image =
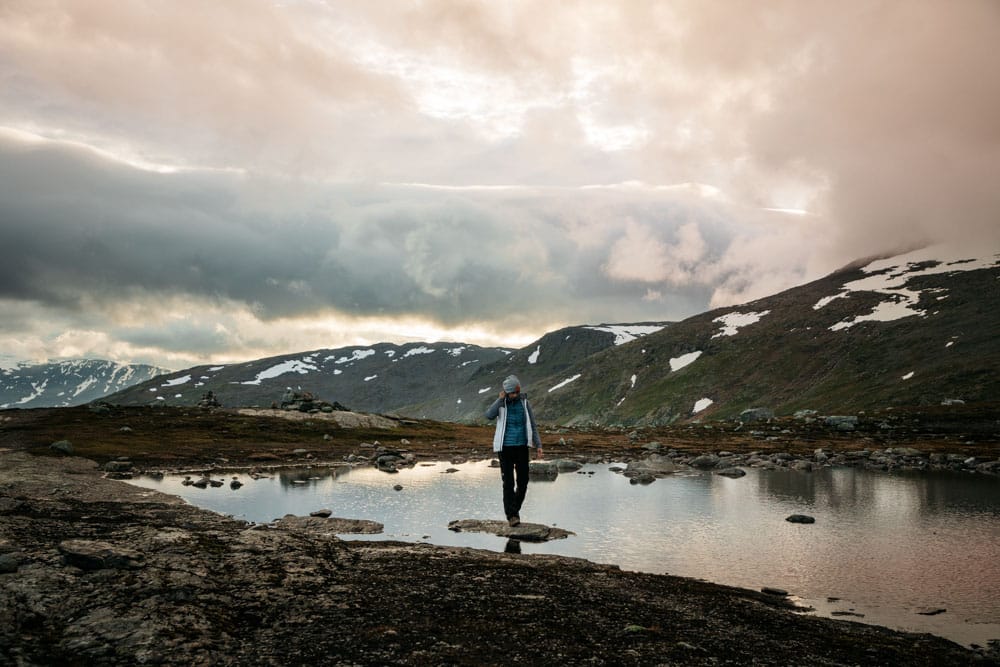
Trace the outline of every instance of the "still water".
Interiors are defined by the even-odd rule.
[[[766,586],[782,588],[823,616],[842,611],[865,615],[851,620],[937,634],[966,645],[1000,637],[1000,478],[977,475],[940,473],[877,473],[849,468],[826,468],[812,473],[748,469],[745,478],[730,479],[707,473],[676,475],[639,487],[601,465],[588,465],[579,473],[562,473],[553,481],[532,480],[521,516],[524,521],[556,525],[576,533],[567,539],[541,544],[521,543],[522,553],[552,553],[619,565],[622,569],[678,575],[754,589]],[[133,483],[180,496],[191,504],[253,522],[267,522],[287,514],[303,515],[327,507],[338,517],[370,519],[385,523],[384,535],[350,536],[346,539],[388,539],[504,550],[508,540],[490,535],[450,532],[448,521],[465,518],[503,519],[499,473],[486,462],[425,464],[390,475],[371,468],[318,468],[275,471],[272,478],[254,480],[245,475],[225,475],[225,487],[201,489],[181,485],[182,477],[138,478]],[[783,519],[794,512],[816,517],[815,525],[791,524]],[[245,486],[231,490],[227,481],[236,476]],[[947,610],[930,616],[917,613],[935,609]]]

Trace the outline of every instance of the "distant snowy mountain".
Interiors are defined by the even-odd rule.
[[[124,365],[104,360],[76,360],[37,364],[13,363],[9,361],[0,368],[0,409],[50,407],[63,407],[84,404],[169,371],[148,365]]]
[[[520,350],[481,347],[462,343],[412,343],[401,345],[382,343],[371,346],[318,350],[222,366],[202,366],[171,373],[129,388],[107,398],[112,402],[126,404],[194,405],[210,389],[225,407],[268,406],[279,401],[286,389],[309,391],[322,400],[336,401],[352,409],[373,412],[396,412],[412,416],[456,421],[480,418],[488,392],[496,393],[507,373],[516,372],[528,388],[533,380],[562,370],[595,353],[662,329],[663,324],[644,323],[632,325],[606,325],[571,327],[551,333]]]

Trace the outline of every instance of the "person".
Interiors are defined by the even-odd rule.
[[[489,420],[498,419],[492,447],[499,457],[503,490],[504,511],[510,526],[517,526],[520,522],[520,510],[524,500],[529,479],[529,448],[534,448],[538,459],[542,456],[542,448],[536,422],[526,394],[522,392],[519,379],[513,374],[504,379],[499,396],[487,409],[486,416]]]

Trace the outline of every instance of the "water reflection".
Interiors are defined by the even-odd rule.
[[[181,487],[181,478],[139,479],[138,484],[180,495],[196,505],[256,522],[328,508],[339,517],[372,519],[385,524],[385,535],[349,539],[395,539],[514,552],[564,554],[617,565],[627,569],[687,576],[756,589],[767,585],[786,589],[825,612],[853,610],[865,614],[865,621],[943,635],[965,644],[1000,637],[1000,482],[996,477],[938,473],[877,473],[847,468],[827,468],[812,472],[748,470],[747,476],[736,480],[705,473],[671,476],[647,486],[629,484],[627,479],[600,466],[586,466],[583,474],[565,473],[547,482],[532,478],[521,519],[564,527],[577,535],[544,544],[510,541],[490,535],[447,531],[448,521],[463,518],[503,518],[499,470],[481,463],[421,465],[389,475],[373,468],[319,467],[283,470],[258,481],[242,475],[243,489]],[[816,516],[815,525],[790,524],[783,519],[794,512]],[[916,614],[921,607],[946,607],[947,613],[930,617]]]

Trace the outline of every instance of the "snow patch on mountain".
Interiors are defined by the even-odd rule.
[[[403,358],[407,358],[412,356],[426,354],[431,354],[437,350],[423,346],[419,346],[421,347],[412,348],[403,354]]]
[[[725,336],[733,336],[737,334],[740,328],[759,322],[761,318],[769,314],[771,310],[766,310],[759,312],[750,312],[746,313],[736,312],[732,312],[715,318],[711,321],[722,324],[722,329],[711,337],[714,338]]]
[[[93,377],[88,377],[87,379],[80,383],[74,391],[72,395],[74,397],[78,396],[85,391],[91,386],[97,383],[97,379]]]
[[[920,290],[908,289],[907,285],[912,278],[990,268],[1000,265],[1000,254],[989,257],[972,257],[941,246],[934,246],[891,258],[873,261],[860,269],[869,276],[843,284],[840,293],[821,298],[812,308],[818,311],[836,299],[849,297],[852,292],[872,292],[884,295],[889,298],[874,307],[871,312],[840,321],[829,327],[830,331],[840,331],[866,321],[888,322],[912,316],[926,316],[927,312],[917,307],[923,294],[932,294],[947,291],[939,288]],[[937,296],[936,300],[947,298],[945,294]]]
[[[617,346],[633,341],[640,337],[660,331],[665,327],[661,325],[602,325],[600,326],[589,326],[585,328],[594,330],[612,333],[615,337],[614,344]]]
[[[691,364],[701,356],[703,352],[699,350],[700,351],[694,351],[669,360],[671,371],[677,371]]]
[[[711,406],[715,402],[709,398],[702,398],[695,402],[692,413],[695,414],[704,410]]]
[[[297,360],[289,360],[271,367],[257,374],[254,380],[247,381],[240,383],[246,385],[260,385],[263,380],[278,377],[284,374],[293,372],[301,374],[306,374],[310,371],[318,370],[317,366]]]
[[[528,357],[528,364],[536,364],[538,360],[540,353],[540,344],[533,353]]]
[[[335,355],[326,357],[323,361],[328,361],[332,359],[335,359],[334,363],[337,364],[342,364],[362,360],[375,354],[375,350],[369,349],[358,349],[353,351],[350,356],[343,356],[339,358],[335,358]]]
[[[581,374],[577,374],[563,381],[548,389],[548,392],[551,392],[561,388],[573,382],[581,377]]]
[[[180,377],[169,380],[165,382],[160,386],[165,387],[170,387],[177,386],[188,383],[192,379],[192,375],[185,375]]]

